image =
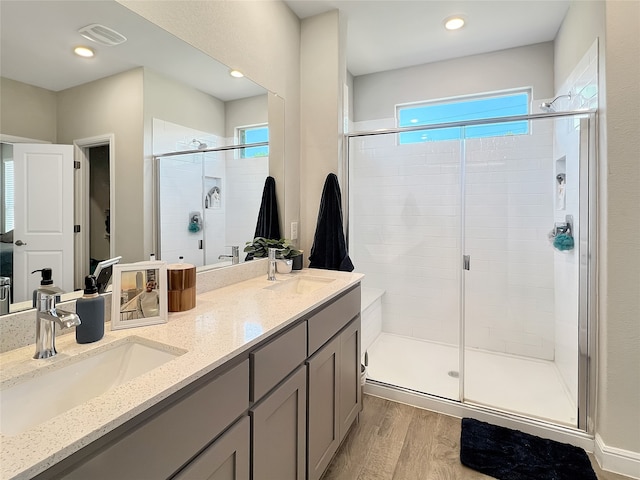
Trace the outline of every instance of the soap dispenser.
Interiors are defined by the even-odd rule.
[[[81,324],[76,327],[76,341],[81,344],[90,343],[100,340],[104,334],[104,298],[99,295],[95,276],[89,275],[85,277],[85,284],[84,295],[76,301],[76,312],[81,320]]]
[[[43,268],[36,270],[32,271],[31,274],[35,274],[36,272],[40,272],[41,274],[40,288],[45,288],[49,290],[56,290],[62,291],[58,289],[53,285],[52,274],[52,268]],[[39,308],[38,303],[38,289],[34,289],[32,297],[32,308]],[[60,302],[60,295],[56,295],[56,302]]]

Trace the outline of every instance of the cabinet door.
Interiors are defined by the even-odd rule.
[[[253,433],[252,443],[253,461],[252,466],[253,480],[305,480],[306,440],[306,366],[302,365],[277,388],[251,410]]]
[[[341,345],[340,336],[336,336],[308,360],[308,480],[318,480],[330,462],[339,445],[338,403],[339,399],[340,349]]]
[[[250,445],[250,418],[246,416],[240,420],[182,470],[171,480],[250,480],[250,457],[249,453]]]
[[[344,330],[340,334],[340,358],[339,413],[340,443],[343,440],[350,427],[360,411],[361,401],[360,373],[361,353],[360,345],[361,341],[361,334],[360,315]]]
[[[249,359],[214,378],[195,390],[189,392],[161,411],[120,436],[93,454],[74,464],[61,476],[66,480],[132,480],[169,478],[245,412],[249,405]],[[154,458],[150,463],[144,459]]]

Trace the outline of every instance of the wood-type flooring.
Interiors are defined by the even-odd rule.
[[[348,434],[321,480],[481,480],[493,478],[463,466],[459,459],[459,446],[461,427],[461,419],[429,411],[368,395],[363,395],[364,407],[359,420]],[[599,480],[629,480],[629,477],[601,471],[593,457],[589,455]]]

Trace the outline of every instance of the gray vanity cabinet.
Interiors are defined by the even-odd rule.
[[[359,373],[360,361],[360,287],[354,289],[309,319],[309,350],[322,342],[327,337],[331,338],[308,359],[308,480],[319,480],[360,411],[361,400],[360,377]],[[312,331],[316,335],[312,339]]]
[[[126,426],[124,431],[116,430],[37,478],[61,478],[67,480],[114,480],[166,479],[171,477],[192,459],[196,454],[210,445],[230,425],[247,412],[249,404],[249,360],[247,359],[222,373],[215,373],[195,386],[179,393],[179,397],[157,411],[145,413],[146,418],[133,427]]]
[[[252,424],[253,480],[304,480],[306,468],[306,391],[307,373],[305,365],[301,365],[286,380],[251,409]]]
[[[314,480],[319,479],[330,462],[339,445],[339,417],[338,413],[340,377],[340,336],[336,337],[312,356],[308,361],[308,480]]]
[[[340,357],[339,361],[340,373],[339,396],[339,406],[338,410],[339,418],[339,425],[340,443],[344,439],[349,429],[360,412],[362,403],[360,381],[361,345],[361,320],[359,315],[351,324],[340,333]]]
[[[96,480],[106,479],[239,480],[319,480],[359,412],[361,403],[360,374],[360,286],[357,285],[259,344],[186,387],[42,473],[35,479]]]
[[[171,480],[250,480],[250,422],[249,417],[245,416],[198,456],[184,469]]]

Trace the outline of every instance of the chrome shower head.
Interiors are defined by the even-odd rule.
[[[541,103],[539,107],[542,111],[547,112],[555,112],[555,109],[553,105],[557,100],[561,98],[566,97],[571,100],[571,92],[567,93],[569,94],[564,95],[560,95],[555,98],[550,102],[545,102]]]
[[[194,139],[191,141],[191,145],[193,145],[199,150],[205,149],[209,146],[207,144],[200,141],[196,139]]]
[[[544,102],[540,104],[539,108],[545,112],[554,112],[555,110],[553,107],[553,102]]]

